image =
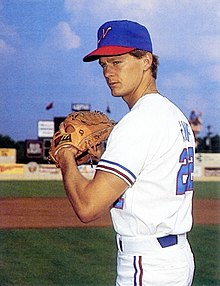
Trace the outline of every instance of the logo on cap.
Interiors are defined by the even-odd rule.
[[[102,34],[98,40],[98,44],[105,38],[108,33],[112,28],[113,27],[109,27],[105,29],[103,27]]]

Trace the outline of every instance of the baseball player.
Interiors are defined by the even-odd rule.
[[[202,112],[200,112],[197,114],[195,110],[192,110],[189,118],[189,122],[190,124],[195,138],[196,146],[197,148],[198,142],[198,136],[202,128]]]
[[[191,230],[192,222],[193,175],[194,167],[194,137],[188,121],[182,112],[171,102],[157,91],[156,82],[158,57],[153,54],[152,43],[148,30],[143,26],[135,22],[124,20],[106,22],[98,29],[98,45],[96,49],[84,57],[85,62],[97,60],[102,69],[104,77],[113,97],[121,97],[129,107],[129,111],[118,123],[113,129],[108,139],[106,149],[99,160],[94,178],[90,181],[83,177],[78,170],[74,157],[76,153],[74,147],[61,149],[56,155],[62,172],[64,185],[67,195],[76,213],[83,222],[89,222],[99,217],[106,209],[110,209],[113,223],[116,233],[117,251],[117,272],[116,285],[125,286],[130,285],[184,286],[192,284],[194,268],[194,261],[190,246],[187,239],[187,233]]]

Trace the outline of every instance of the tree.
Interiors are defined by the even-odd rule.
[[[214,135],[216,136],[206,136],[203,138],[198,138],[198,143],[197,150],[195,150],[199,153],[220,153],[220,136],[218,135]]]
[[[23,141],[19,141],[16,143],[17,157],[16,159],[17,163],[28,163],[27,159],[26,161],[25,150],[25,142]]]
[[[219,135],[215,135],[215,136],[211,138],[212,152],[215,153],[220,153],[220,137]]]
[[[6,134],[5,136],[0,134],[0,148],[16,148],[16,142],[8,136]]]

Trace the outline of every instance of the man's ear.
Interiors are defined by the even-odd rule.
[[[151,53],[147,52],[149,53],[145,53],[147,54],[143,57],[145,68],[145,70],[148,70],[151,66],[153,61],[153,57]]]

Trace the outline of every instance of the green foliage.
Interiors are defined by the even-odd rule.
[[[29,160],[27,161],[25,153],[25,142],[23,141],[18,141],[16,144],[17,155],[16,162],[19,163],[28,163],[29,161]]]
[[[210,138],[206,136],[203,138],[198,138],[198,143],[197,152],[200,153],[220,153],[220,136],[218,135],[214,135],[216,136],[210,137]]]
[[[16,148],[16,142],[10,138],[10,137],[6,135],[1,135],[0,133],[0,148]]]
[[[217,153],[219,153],[220,151],[220,136],[216,135],[217,136],[212,137],[211,141],[212,147],[212,152]]]

